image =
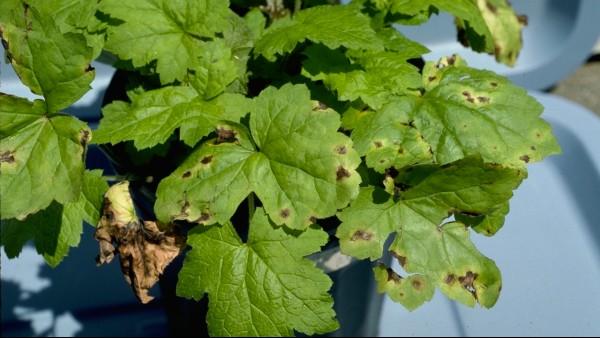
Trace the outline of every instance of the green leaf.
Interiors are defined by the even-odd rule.
[[[96,224],[100,217],[104,193],[109,187],[102,177],[102,173],[99,169],[93,171],[86,171],[83,180],[83,187],[79,199],[62,205],[54,202],[47,208],[22,220],[11,219],[2,221],[2,243],[9,258],[17,257],[28,240],[33,240],[37,252],[43,255],[47,263],[53,267],[57,266],[68,253],[70,247],[76,247],[79,243],[82,231],[82,221],[92,224]]]
[[[421,77],[417,68],[407,63],[404,57],[393,52],[363,53],[353,60],[357,63],[350,62],[341,51],[328,49],[320,44],[306,48],[305,54],[308,58],[303,64],[302,74],[314,81],[322,81],[329,88],[337,92],[339,100],[346,101],[353,101],[359,99],[374,108],[379,108],[387,102],[391,96],[409,93],[414,89],[421,87]]]
[[[208,294],[210,303],[207,319],[210,336],[292,336],[295,330],[309,335],[329,332],[339,328],[333,309],[333,301],[328,292],[332,283],[327,275],[315,267],[315,263],[303,257],[318,251],[327,241],[328,236],[324,231],[312,227],[301,233],[292,233],[271,223],[261,207],[255,213],[251,223],[247,243],[243,243],[230,223],[205,228],[197,226],[188,236],[188,243],[193,249],[188,253],[179,276],[177,295],[198,300],[202,298],[204,293]]]
[[[9,1],[6,10],[11,15],[0,17],[0,36],[7,47],[6,51],[8,59],[23,83],[29,87],[33,93],[44,96],[48,112],[53,113],[67,107],[76,101],[88,90],[95,73],[90,63],[94,56],[93,48],[88,47],[85,35],[73,32],[62,33],[57,23],[51,17],[21,1]]]
[[[403,278],[398,275],[390,268],[388,268],[380,263],[373,268],[374,276],[377,282],[377,286],[378,292],[387,294],[392,300],[401,304],[409,310],[414,310],[426,302],[431,300],[434,294],[435,286],[431,281],[422,275],[416,274]]]
[[[351,49],[383,50],[383,47],[370,25],[369,18],[352,6],[341,6],[318,6],[302,10],[295,14],[293,18],[285,18],[275,21],[264,33],[255,45],[254,53],[272,61],[276,59],[276,55],[283,55],[292,51],[296,45],[307,40],[324,45],[331,49],[335,49],[341,46]]]
[[[100,10],[119,22],[109,22],[106,49],[124,60],[131,60],[134,67],[142,67],[156,62],[156,70],[163,84],[171,83],[177,80],[188,81],[188,75],[199,77],[196,87],[206,89],[206,99],[214,96],[233,80],[233,70],[229,71],[228,67],[238,67],[232,48],[236,43],[227,44],[228,41],[234,42],[239,31],[245,29],[235,26],[246,24],[229,9],[229,1],[211,0],[190,2],[165,0],[150,1],[140,0],[123,1],[119,0],[103,0],[100,5]],[[249,37],[251,31],[245,28]],[[218,37],[223,35],[223,39]]]
[[[45,115],[44,104],[38,100],[32,102],[12,96],[0,94],[0,160],[0,209],[1,219],[12,218],[23,219],[30,214],[48,207],[53,200],[63,204],[77,199],[80,194],[84,169],[84,155],[85,147],[90,138],[91,132],[85,123],[67,115]]]
[[[273,221],[297,229],[305,229],[317,219],[334,215],[337,209],[345,207],[358,192],[360,177],[356,171],[360,161],[349,138],[337,131],[340,125],[339,115],[331,109],[321,109],[317,103],[310,100],[308,89],[303,85],[292,85],[288,84],[279,89],[268,87],[256,98],[251,106],[250,122],[250,134],[243,126],[224,124],[217,128],[217,139],[206,142],[198,149],[172,174],[159,184],[155,211],[159,219],[166,222],[179,219],[206,224],[227,222],[242,201],[250,192],[254,191]]]
[[[391,233],[397,232],[396,239],[390,250],[399,260],[407,272],[421,274],[428,278],[448,296],[468,305],[473,305],[478,302],[485,307],[491,307],[497,299],[500,287],[500,273],[494,263],[477,251],[469,239],[468,228],[459,222],[443,223],[448,216],[463,213],[482,215],[492,215],[505,205],[512,196],[512,192],[525,177],[526,173],[520,169],[513,169],[484,163],[479,159],[469,158],[444,166],[417,166],[401,173],[393,180],[397,188],[393,196],[378,188],[364,188],[350,207],[341,212],[338,216],[342,222],[337,232],[342,252],[361,259],[367,258],[376,259],[381,257],[385,242]]]
[[[193,146],[203,137],[209,134],[221,120],[237,121],[248,112],[247,99],[239,94],[224,94],[212,100],[208,101],[201,99],[196,91],[190,87],[182,86],[169,86],[142,93],[133,97],[131,103],[116,101],[104,107],[103,116],[98,129],[95,133],[95,143],[117,143],[132,140],[137,149],[146,149],[165,142],[174,132],[177,128],[181,128],[180,137],[186,144]]]

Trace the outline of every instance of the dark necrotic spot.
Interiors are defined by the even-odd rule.
[[[528,24],[528,16],[526,15],[517,15],[518,22],[525,26],[529,25]]]
[[[536,151],[536,147],[532,145],[530,148],[531,150]]]
[[[468,101],[471,103],[475,103],[473,102],[475,101],[473,97],[468,97],[467,100]]]
[[[463,91],[462,94],[463,96],[467,97],[471,97],[471,94],[467,91]]]
[[[412,282],[412,284],[413,288],[417,290],[421,290],[423,288],[423,284],[422,284],[421,280],[417,279],[414,279]]]
[[[313,111],[324,110],[325,110],[329,107],[326,104],[320,101],[319,100],[317,104],[313,109]]]
[[[200,216],[195,222],[197,223],[201,223],[205,222],[209,220],[211,216],[210,214],[206,212],[202,212]]]
[[[386,268],[387,274],[387,281],[392,281],[396,283],[402,282],[401,281],[402,278],[390,268]]]
[[[479,96],[477,98],[480,103],[488,103],[490,101],[489,97]]]
[[[499,85],[495,82],[492,82],[489,84],[493,87],[497,87]]]
[[[189,178],[191,176],[191,172],[189,171],[187,171],[183,173],[182,178]]]
[[[85,129],[84,129],[80,131],[80,144],[84,147],[87,145],[90,139],[90,134],[89,130]]]
[[[85,70],[85,72],[90,72],[94,70],[94,66],[93,68],[91,64],[88,64],[88,65]]]
[[[309,218],[309,222],[312,224],[316,224],[317,220],[318,219],[314,216],[310,216]]]
[[[288,218],[290,214],[290,210],[286,208],[280,211],[280,216],[283,218]]]
[[[230,129],[226,129],[221,127],[217,131],[217,139],[216,143],[218,144],[223,143],[231,143],[235,141],[236,141],[236,135],[235,131]]]
[[[203,157],[200,162],[203,164],[209,164],[212,160],[213,156],[212,155],[208,155],[208,156]]]
[[[449,285],[452,285],[456,280],[456,276],[453,274],[448,274],[444,280],[445,283]]]
[[[337,169],[336,174],[336,178],[338,181],[351,176],[350,172],[348,170],[341,166],[340,165]]]
[[[346,146],[342,145],[339,145],[341,146],[336,147],[336,152],[341,155],[343,155],[347,153],[347,149]]]
[[[0,154],[0,163],[15,163],[14,152],[10,151],[6,151]]]
[[[382,142],[378,141],[375,141],[374,144],[376,148],[381,148],[383,146]]]
[[[352,241],[356,241],[360,240],[369,241],[373,237],[372,233],[366,231],[360,230],[356,230],[350,239]]]
[[[527,155],[523,155],[520,157],[518,158],[526,163],[528,163],[530,161],[530,157]]]
[[[429,76],[428,79],[429,82],[431,82],[435,80],[436,78],[436,76]]]

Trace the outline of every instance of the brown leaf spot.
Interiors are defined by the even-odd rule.
[[[381,148],[383,146],[382,142],[378,141],[376,141],[372,144],[374,144],[376,148]]]
[[[477,299],[476,290],[474,286],[474,281],[478,278],[478,274],[469,271],[464,275],[466,276],[462,276],[458,277],[458,280],[462,287],[466,289],[468,291]]]
[[[497,87],[499,85],[495,82],[492,82],[489,84],[493,87]]]
[[[358,230],[354,232],[350,239],[352,241],[356,241],[360,240],[367,241],[371,240],[373,236],[373,234],[369,232],[361,230]]]
[[[325,110],[329,107],[326,104],[320,101],[319,100],[315,106],[314,106],[312,110],[315,111]]]
[[[210,213],[206,212],[202,212],[200,216],[195,222],[196,223],[202,224],[210,219],[211,217]]]
[[[536,151],[536,147],[532,145],[530,148],[532,151]]]
[[[494,14],[498,13],[497,12],[497,7],[488,1],[486,1],[486,5],[490,12],[492,12]]]
[[[463,91],[462,94],[463,96],[467,97],[471,97],[471,93],[467,91]]]
[[[220,127],[217,131],[217,137],[216,144],[227,143],[232,143],[236,141],[236,132],[233,130]]]
[[[495,55],[500,55],[502,51],[502,49],[499,45],[495,45],[494,50]]]
[[[528,24],[528,16],[526,15],[517,15],[517,19],[519,23],[525,26],[529,25]]]
[[[527,155],[523,155],[518,158],[526,163],[529,163],[530,159],[531,158]]]
[[[213,159],[213,155],[208,155],[204,157],[200,160],[201,164],[206,164],[204,165],[211,163],[212,159]]]
[[[182,178],[189,178],[191,176],[191,172],[189,171],[187,171],[183,173]]]
[[[94,70],[95,68],[91,66],[93,65],[89,64],[88,65],[84,71],[86,72],[90,72]]]
[[[2,153],[0,153],[0,163],[13,163],[15,162],[14,153],[13,151],[6,151]]]
[[[456,280],[456,276],[453,274],[448,274],[444,280],[445,283],[449,285],[453,285]]]
[[[489,97],[482,96],[478,96],[477,98],[480,103],[487,103],[491,100],[490,99]]]
[[[317,217],[315,216],[310,216],[309,218],[309,222],[312,224],[316,224],[317,220]]]
[[[472,97],[468,97],[467,100],[468,102],[473,103],[475,102],[474,98]]]
[[[391,255],[398,260],[399,264],[404,268],[407,262],[407,258],[406,257],[399,254],[394,251],[390,251]]]
[[[86,129],[82,129],[80,132],[80,143],[82,147],[84,147],[89,143],[90,139],[90,131]]]
[[[449,64],[451,66],[455,64],[456,60],[456,55],[453,55],[447,58],[448,66]]]
[[[400,283],[402,278],[390,268],[386,268],[387,274],[387,282],[392,281],[395,283]]]
[[[336,179],[339,181],[343,179],[351,176],[350,172],[348,170],[341,166],[340,165],[337,169],[336,174]]]
[[[434,81],[437,77],[435,76],[429,76],[428,79],[429,83],[430,82]]]
[[[417,290],[421,290],[423,288],[423,284],[421,280],[417,279],[413,279],[411,285],[412,283],[413,288]]]
[[[284,218],[284,219],[289,217],[290,215],[290,210],[287,208],[285,208],[280,210],[280,217]]]
[[[338,146],[337,146],[335,151],[337,151],[335,152],[341,155],[343,155],[347,153],[347,149],[346,146],[342,145]]]

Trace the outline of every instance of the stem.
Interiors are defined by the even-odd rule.
[[[251,219],[252,220],[255,210],[255,196],[253,192],[249,194],[248,199],[248,209],[249,217],[248,222],[250,223]]]
[[[302,0],[295,0],[294,5],[294,11],[293,13],[295,14],[301,10],[302,4]]]

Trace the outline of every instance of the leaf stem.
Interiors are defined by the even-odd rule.
[[[301,10],[302,4],[302,0],[295,0],[294,5],[294,15]]]
[[[248,210],[249,218],[248,220],[249,224],[252,219],[256,208],[255,205],[255,196],[253,192],[248,195]]]

